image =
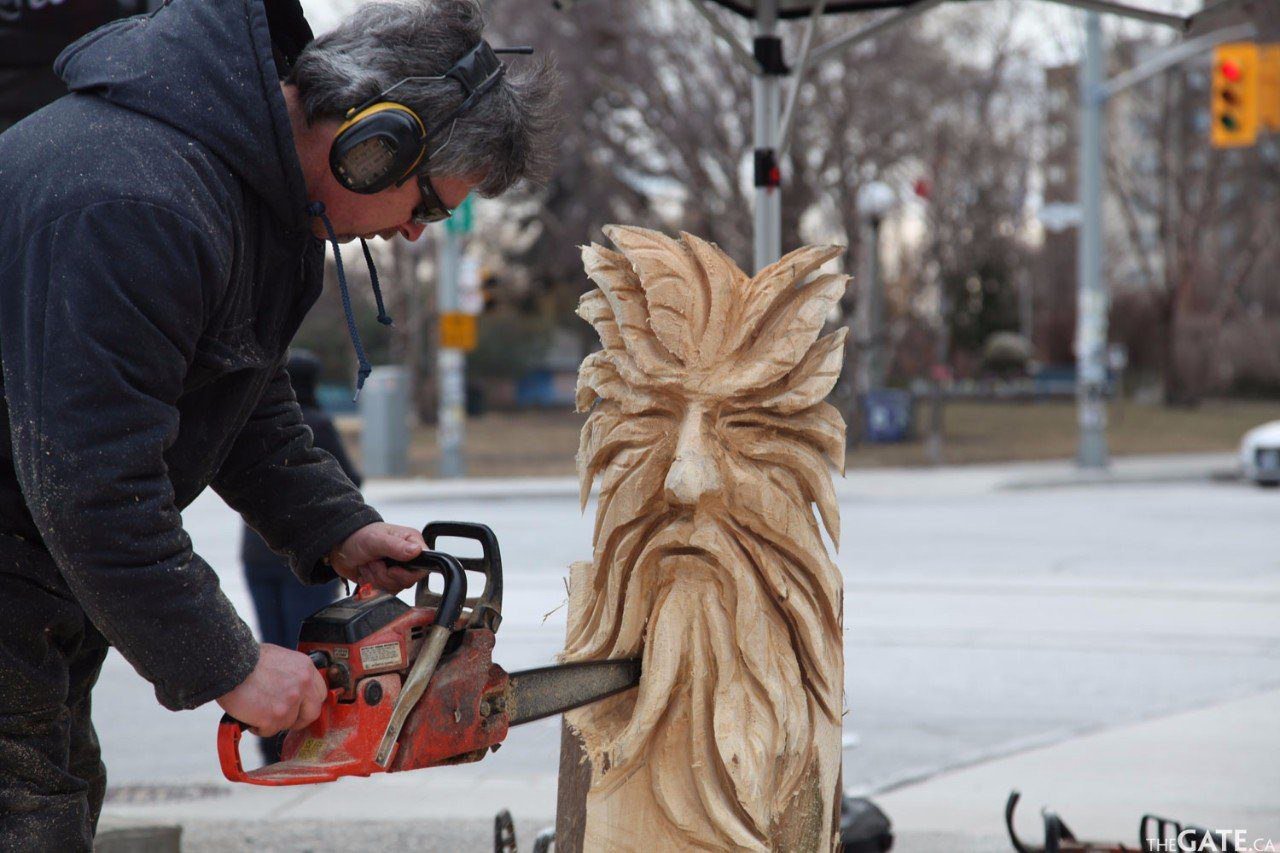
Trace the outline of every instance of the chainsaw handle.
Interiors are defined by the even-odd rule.
[[[436,609],[434,626],[444,626],[452,630],[461,615],[467,592],[467,583],[464,569],[457,558],[449,554],[432,550],[424,550],[412,559],[404,561],[386,561],[391,565],[419,571],[425,571],[429,573],[419,581],[415,597],[416,602],[420,607],[427,599],[433,599]],[[429,592],[429,574],[440,574],[444,580],[444,588],[438,596]]]
[[[223,749],[223,728],[227,729],[230,737],[230,729],[235,728],[234,736],[229,745],[232,753],[235,757],[235,766],[240,767],[238,751],[239,740],[244,731],[251,730],[250,726],[234,717],[228,713],[224,713],[219,724],[219,752],[221,758]],[[330,664],[330,658],[327,652],[319,651],[312,651],[308,655],[314,666],[324,675]]]
[[[232,782],[248,782],[248,776],[244,770],[240,754],[239,745],[244,731],[249,727],[229,714],[224,713],[219,724],[217,736],[217,748],[220,765],[225,777]]]
[[[500,626],[503,595],[503,579],[501,554],[496,536],[489,526],[478,523],[450,521],[437,521],[426,524],[422,532],[428,549],[434,550],[439,538],[446,537],[466,539],[478,542],[482,549],[482,556],[478,558],[458,558],[465,570],[483,574],[485,578],[484,588],[472,607],[468,627],[486,627],[495,632]]]

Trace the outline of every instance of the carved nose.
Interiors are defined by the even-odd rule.
[[[704,497],[717,494],[722,490],[722,479],[703,427],[703,417],[701,412],[695,410],[687,413],[681,427],[674,458],[664,483],[664,487],[668,503],[674,506],[694,506]]]
[[[718,469],[713,460],[702,453],[693,456],[678,457],[674,460],[664,484],[668,502],[673,505],[695,506],[704,496],[720,493],[722,485]]]

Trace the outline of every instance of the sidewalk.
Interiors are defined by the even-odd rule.
[[[940,775],[875,797],[894,823],[900,853],[1006,851],[1010,849],[1003,826],[1004,805],[1012,788],[1022,792],[1015,825],[1024,843],[1043,845],[1042,806],[1056,812],[1080,839],[1136,844],[1140,817],[1149,813],[1212,829],[1247,831],[1249,839],[1271,839],[1280,851],[1280,689],[1163,718],[1112,729]],[[1072,701],[1069,686],[1063,690],[1063,702]]]
[[[893,821],[897,853],[993,853],[1011,850],[1003,825],[1004,804],[1011,789],[1022,791],[1016,828],[1025,843],[1043,844],[1040,807],[1056,810],[1080,838],[1135,844],[1141,815],[1151,813],[1214,829],[1245,830],[1250,839],[1272,839],[1280,847],[1280,689],[1203,708],[1104,731],[943,774],[873,797]],[[112,804],[105,813],[103,828],[145,824],[183,824],[185,851],[374,849],[374,839],[391,839],[419,851],[490,851],[493,813],[506,806],[516,815],[522,845],[530,844],[537,830],[553,822],[556,777],[548,776],[533,784],[492,778],[485,781],[486,798],[477,801],[469,778],[484,771],[477,766],[341,781],[332,785],[287,789],[237,788],[220,796],[155,804]]]

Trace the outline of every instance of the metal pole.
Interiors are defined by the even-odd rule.
[[[1100,14],[1092,11],[1087,14],[1085,54],[1080,71],[1080,180],[1081,221],[1078,248],[1078,313],[1075,346],[1077,361],[1077,393],[1079,436],[1077,464],[1086,469],[1105,469],[1108,465],[1105,396],[1108,298],[1103,281],[1101,220],[1102,182],[1102,127],[1103,43]]]
[[[789,148],[790,140],[795,121],[795,112],[798,104],[799,92],[810,64],[812,44],[819,20],[824,13],[827,0],[818,0],[812,10],[804,31],[799,51],[799,59],[793,74],[781,120],[779,151],[779,157],[784,156]]]
[[[1185,31],[1191,19],[1185,16],[1130,6],[1110,0],[1050,0],[1057,4],[1090,10],[1090,14],[1103,13],[1169,26]]]
[[[464,443],[465,421],[465,359],[463,350],[439,346],[437,360],[438,394],[438,413],[439,475],[443,478],[456,478],[465,475]],[[459,277],[461,257],[461,234],[454,230],[445,228],[443,232],[440,256],[440,273],[437,304],[440,316],[459,311]]]
[[[1105,83],[1100,90],[1101,99],[1108,100],[1120,92],[1160,74],[1169,69],[1211,50],[1219,44],[1230,41],[1253,39],[1257,34],[1257,29],[1251,22],[1224,28],[1169,49],[1136,67],[1120,74]]]
[[[949,319],[949,298],[944,285],[939,281],[937,328],[936,334],[934,362],[932,370],[930,426],[928,438],[926,444],[927,456],[932,464],[939,465],[943,464],[944,419],[944,382],[947,376],[947,366],[949,362],[950,334]]]
[[[781,188],[762,179],[762,161],[777,166],[777,151],[780,126],[780,76],[764,68],[754,74],[752,82],[754,139],[756,170],[754,229],[754,264],[757,271],[781,258]],[[757,44],[763,39],[771,39],[775,36],[779,0],[758,0],[755,33]]]
[[[860,390],[864,393],[882,389],[885,379],[883,344],[883,285],[880,267],[880,235],[882,220],[881,216],[863,216],[863,229],[862,278],[865,283],[866,325],[864,331],[864,379]]]
[[[815,64],[832,53],[869,39],[887,29],[912,19],[947,1],[945,0],[918,0],[910,5],[888,14],[865,26],[835,38],[819,47],[813,49],[811,61]]]

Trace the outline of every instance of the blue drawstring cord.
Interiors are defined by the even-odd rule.
[[[364,383],[372,371],[372,367],[366,356],[355,321],[344,268],[336,235],[322,202],[311,202],[308,207],[308,215],[321,218],[332,244],[340,293],[349,334],[357,356],[359,366],[353,402],[357,400]],[[365,258],[368,265],[372,285],[378,309],[378,322],[384,325],[392,326],[392,319],[386,314],[375,267],[371,254],[366,242],[362,237],[361,242]]]
[[[393,319],[386,313],[376,271],[370,250],[364,238],[359,238],[370,274],[372,287],[377,305],[378,313],[377,319],[380,324],[387,326],[393,326]]]

